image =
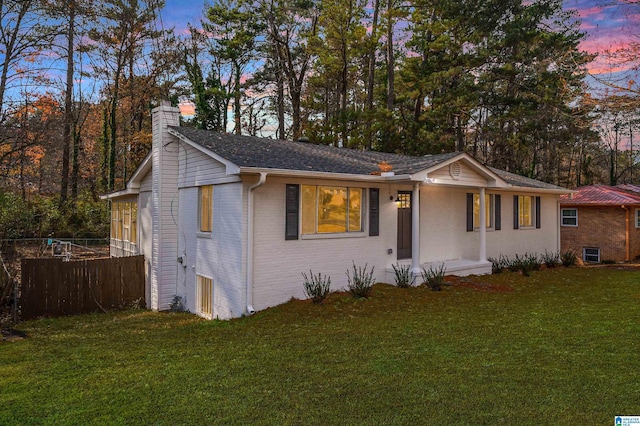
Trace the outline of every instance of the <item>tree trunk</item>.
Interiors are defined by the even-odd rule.
[[[80,135],[78,131],[74,129],[73,136],[72,154],[71,177],[71,196],[74,201],[77,199],[78,193],[79,162],[79,148],[81,140],[80,139]]]
[[[67,199],[69,180],[70,150],[72,136],[71,131],[73,120],[73,92],[74,56],[75,20],[76,7],[74,0],[69,3],[69,25],[67,33],[67,60],[66,83],[64,121],[63,136],[63,144],[62,167],[61,177],[60,200],[61,205],[65,203]]]
[[[285,140],[286,136],[285,131],[285,120],[284,89],[283,72],[276,53],[275,61],[276,69],[277,97],[277,104],[278,126],[278,131],[277,138],[281,140]]]
[[[373,137],[371,129],[371,124],[373,120],[373,102],[374,94],[375,72],[376,52],[378,43],[377,34],[377,30],[379,10],[379,0],[374,0],[374,6],[371,36],[371,49],[369,53],[367,93],[367,104],[366,106],[369,116],[366,122],[365,134],[366,142],[366,149],[371,150],[372,148],[372,141]]]
[[[393,32],[394,28],[393,19],[393,0],[387,0],[387,15],[388,19],[387,36],[387,108],[390,112],[393,110],[395,94],[394,81],[394,73],[395,63],[393,47]]]
[[[234,112],[235,130],[235,134],[241,135],[241,99],[240,82],[241,76],[240,67],[238,64],[234,64],[235,72],[234,102]]]

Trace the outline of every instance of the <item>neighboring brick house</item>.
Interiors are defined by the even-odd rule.
[[[577,250],[583,261],[588,262],[599,262],[607,260],[620,261],[628,261],[640,257],[640,186],[630,185],[608,186],[598,185],[579,187],[573,195],[562,195],[560,203],[561,209],[561,246],[563,251],[573,249]]]

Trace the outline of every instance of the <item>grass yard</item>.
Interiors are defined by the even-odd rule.
[[[425,288],[402,289],[377,284],[369,300],[355,300],[344,294],[334,294],[320,307],[305,301],[293,301],[250,317],[226,322],[202,320],[189,314],[167,314],[139,310],[25,322],[18,327],[29,336],[21,341],[0,343],[0,424],[262,424],[382,425],[405,424],[614,425],[614,415],[640,415],[640,270],[609,267],[541,270],[529,277],[508,273],[465,279],[436,293]]]

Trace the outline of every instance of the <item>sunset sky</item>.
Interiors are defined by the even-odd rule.
[[[602,52],[608,49],[616,49],[634,39],[638,41],[640,34],[640,4],[635,0],[565,0],[565,9],[576,9],[582,22],[581,29],[587,33],[587,37],[581,45],[582,50],[592,53]],[[162,17],[165,28],[174,27],[178,33],[185,33],[187,23],[198,25],[203,15],[204,0],[166,0],[166,5],[162,13]],[[594,73],[598,73],[610,70],[602,61],[596,61],[589,69]]]

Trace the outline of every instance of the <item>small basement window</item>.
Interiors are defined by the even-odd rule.
[[[600,261],[600,249],[598,248],[585,248],[587,247],[583,248],[583,260],[586,262],[599,263]]]
[[[197,307],[197,314],[206,318],[210,319],[212,318],[213,292],[213,279],[199,275],[197,275],[196,303]]]

